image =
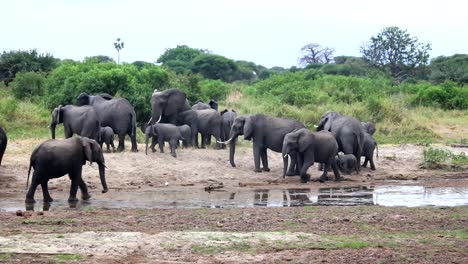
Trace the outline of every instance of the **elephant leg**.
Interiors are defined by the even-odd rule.
[[[48,188],[48,180],[45,180],[41,182],[41,186],[43,194],[44,202],[49,203],[53,201],[53,200],[49,193]]]
[[[164,141],[160,135],[158,138],[158,143],[160,151],[160,153],[164,153]]]
[[[86,184],[82,178],[80,176],[79,183],[78,182],[80,190],[81,191],[82,197],[83,200],[87,200],[91,198],[91,195],[89,193],[88,188]]]
[[[119,142],[117,150],[119,152],[123,152],[125,149],[124,145],[125,139],[125,134],[118,134],[119,140]]]
[[[373,158],[372,156],[369,160],[370,162],[371,170],[376,170],[375,164],[374,163]]]
[[[339,171],[338,167],[336,163],[336,161],[334,157],[332,157],[331,159],[330,157],[331,166],[333,170],[335,178],[335,181],[341,181],[342,179],[342,178]]]
[[[115,147],[113,141],[111,141],[110,144],[112,148],[112,152],[115,152]]]
[[[110,150],[110,144],[108,143],[106,143],[106,147],[107,151],[106,149],[107,153],[108,153],[112,152]],[[101,148],[102,150],[102,147]]]
[[[364,162],[362,165],[362,167],[367,167],[367,164],[369,160],[366,156]]]
[[[152,142],[150,147],[153,153],[157,151],[156,150],[155,147],[158,141],[157,137],[153,136],[152,138]]]
[[[171,139],[169,143],[171,151],[171,155],[175,158],[177,157],[176,152],[176,148],[178,141],[177,139]]]
[[[206,136],[207,135],[203,134],[201,136],[201,141],[202,143],[201,148],[204,149],[206,148],[205,144],[206,142]]]
[[[270,170],[268,166],[267,149],[268,148],[262,148],[260,154],[263,167],[263,171],[269,172]]]
[[[79,180],[81,177],[81,170],[80,168],[79,172],[70,172],[69,175],[71,182],[70,192],[68,200],[70,202],[75,202],[79,200],[76,197],[79,185]]]
[[[31,182],[31,184],[27,193],[25,202],[28,203],[35,203],[34,196],[37,187],[40,183],[39,179],[40,175],[34,171]]]
[[[312,166],[314,164],[314,160],[303,159],[305,160],[301,169],[300,172],[301,183],[307,183],[310,179],[310,174],[307,173],[308,170],[310,166]]]
[[[64,134],[66,139],[69,138],[71,138],[73,136],[73,132],[69,127],[64,125]]]
[[[328,180],[328,176],[327,176],[329,168],[330,168],[332,164],[331,160],[329,160],[323,165],[325,165],[324,168],[323,172],[320,178],[320,182],[322,183]]]
[[[262,172],[262,170],[260,168],[260,159],[261,151],[260,147],[256,144],[254,142],[253,149],[254,160],[255,170],[253,171],[258,172]]]

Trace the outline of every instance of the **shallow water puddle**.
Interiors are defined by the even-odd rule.
[[[73,209],[86,210],[120,208],[240,208],[263,207],[285,207],[319,205],[325,206],[330,205],[350,206],[359,205],[404,206],[412,207],[423,206],[455,206],[468,205],[468,187],[439,187],[435,188],[419,186],[359,186],[355,187],[329,188],[298,188],[276,189],[240,189],[232,191],[226,190],[210,192],[195,188],[185,189],[162,189],[151,192],[114,191],[106,194],[96,194],[90,201],[80,201],[74,204],[69,204],[66,199],[62,199],[58,197],[67,197],[66,192],[51,194],[57,199],[51,204],[43,204],[39,196],[36,197],[37,203],[33,205],[24,205],[24,198],[4,196],[0,197],[0,211],[31,210],[56,210]]]

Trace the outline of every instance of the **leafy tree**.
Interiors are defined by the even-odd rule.
[[[16,77],[11,83],[13,96],[17,99],[22,99],[26,98],[39,97],[43,95],[43,85],[45,78],[43,74],[39,72],[18,72]]]
[[[397,27],[386,27],[376,36],[372,36],[370,41],[361,46],[360,51],[363,55],[364,59],[372,65],[372,66],[384,71],[394,78],[401,81],[410,77],[417,77],[425,68],[428,62],[429,56],[428,51],[431,50],[431,44],[419,43],[417,37],[411,37],[408,32]]]
[[[327,47],[323,47],[319,44],[315,43],[311,43],[306,45],[301,48],[302,55],[299,59],[299,64],[305,66],[306,66],[310,64],[327,64],[332,62],[333,60],[333,54],[335,50],[332,48]]]
[[[432,60],[430,66],[430,80],[435,83],[442,83],[446,81],[454,81],[459,85],[463,85],[468,84],[468,54],[457,54],[448,57],[440,56]]]
[[[135,61],[131,64],[138,68],[140,70],[146,66],[154,65],[155,64],[143,61]]]
[[[162,65],[167,67],[172,70],[173,70],[177,73],[187,73],[192,71],[193,64],[193,60],[198,56],[207,52],[200,49],[191,48],[185,45],[179,45],[175,48],[168,49],[157,59],[156,63],[162,63]]]
[[[98,56],[85,57],[84,61],[88,63],[92,62],[95,63],[101,63],[114,62],[113,58],[112,58],[108,56],[102,55],[96,55]]]
[[[233,81],[233,77],[237,71],[238,67],[236,63],[232,60],[222,56],[213,54],[204,54],[196,57],[193,61],[193,72],[202,74],[206,78],[216,80],[221,80],[225,82],[229,82]]]
[[[17,73],[22,72],[40,72],[47,73],[51,71],[56,67],[58,63],[58,59],[55,59],[50,53],[41,54],[35,49],[27,51],[15,51],[3,52],[0,56],[0,81],[3,81],[7,86],[15,77]]]
[[[321,68],[324,74],[336,75],[353,76],[364,76],[368,74],[368,65],[363,58],[350,56],[338,56],[334,57],[334,63],[323,65]]]

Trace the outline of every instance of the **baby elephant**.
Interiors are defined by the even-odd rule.
[[[115,152],[114,139],[114,133],[111,127],[107,126],[105,127],[101,127],[100,129],[100,133],[98,138],[98,142],[101,148],[102,148],[104,142],[105,143],[107,148],[107,152],[111,152],[109,146],[112,146],[112,152]]]
[[[96,141],[85,137],[78,136],[62,140],[49,140],[44,142],[35,149],[32,154],[30,160],[27,183],[28,185],[31,168],[34,168],[31,184],[26,196],[26,203],[35,203],[34,196],[37,186],[41,184],[44,200],[44,202],[49,203],[53,201],[48,191],[48,181],[53,178],[57,178],[68,174],[71,181],[70,195],[68,199],[71,203],[77,201],[76,195],[79,186],[81,191],[83,200],[90,199],[87,186],[82,178],[82,167],[88,160],[92,165],[92,162],[97,162],[99,169],[99,173],[104,194],[108,190],[105,178],[105,163],[103,154],[99,145]]]
[[[338,154],[335,158],[337,164],[340,171],[344,173],[345,174],[351,174],[351,172],[356,171],[357,174],[359,174],[359,164],[356,158],[353,154]]]
[[[162,153],[164,153],[164,142],[169,142],[172,157],[177,157],[175,150],[179,139],[185,140],[185,138],[181,136],[181,134],[177,126],[170,124],[157,123],[147,127],[145,133],[145,139],[146,147],[145,152],[147,156],[147,152],[149,139],[151,136],[153,139],[151,146],[151,150],[152,149],[154,153],[155,151],[154,147],[157,141],[159,145],[160,151]]]
[[[377,143],[373,137],[369,133],[365,133],[364,137],[363,150],[363,156],[365,157],[365,161],[361,166],[366,167],[368,162],[370,162],[371,170],[376,170],[375,165],[373,160],[374,152],[377,148],[377,159],[378,157],[378,150]]]
[[[182,138],[182,145],[185,149],[186,148],[190,145],[191,145],[190,138],[191,140],[191,133],[192,133],[191,129],[189,125],[184,125],[180,126],[177,126],[177,128],[178,128]]]

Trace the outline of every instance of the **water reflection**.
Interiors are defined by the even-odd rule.
[[[10,197],[0,199],[0,211],[27,210],[45,211],[52,210],[83,210],[90,206],[97,209],[108,208],[235,208],[262,207],[285,207],[319,205],[335,205],[340,206],[363,205],[402,206],[424,206],[428,205],[439,206],[453,206],[468,205],[468,187],[456,187],[435,188],[416,186],[361,186],[334,188],[318,188],[314,185],[308,188],[264,189],[237,189],[236,191],[206,192],[202,189],[184,189],[170,190],[166,189],[157,191],[136,193],[130,192],[116,192],[104,195],[98,194],[90,200],[70,203],[66,200],[57,199],[52,203],[46,203],[24,204],[24,197]]]

